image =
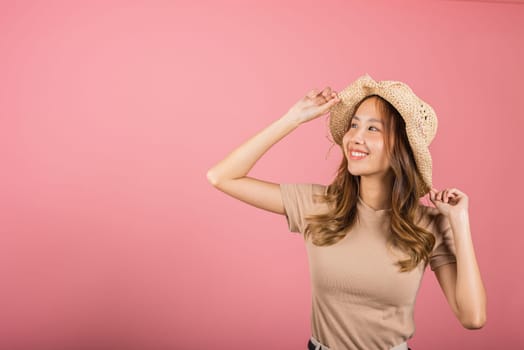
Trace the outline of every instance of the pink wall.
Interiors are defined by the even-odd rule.
[[[462,328],[447,304],[432,271],[426,271],[415,309],[416,335],[408,342],[413,349],[518,349],[524,345],[524,334],[520,328],[524,290],[521,265],[523,237],[519,221],[523,198],[521,153],[524,146],[522,113],[524,8],[523,4],[453,1],[277,1],[267,2],[221,1],[3,1],[0,6],[0,133],[2,168],[0,186],[0,349],[154,349],[304,349],[309,334],[310,290],[306,254],[301,238],[288,232],[285,218],[242,203],[213,188],[206,180],[206,171],[234,148],[279,117],[309,89],[330,86],[338,91],[365,72],[378,80],[403,80],[434,107],[439,119],[438,135],[432,144],[434,187],[457,187],[469,195],[471,228],[477,257],[488,295],[488,321],[484,328],[474,331]],[[329,182],[342,154],[334,147],[327,159],[326,116],[302,126],[271,149],[248,175],[274,182]]]

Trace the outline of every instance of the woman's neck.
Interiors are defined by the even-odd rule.
[[[359,194],[360,198],[370,207],[376,210],[391,209],[392,191],[392,187],[388,184],[383,181],[371,181],[370,179],[361,177],[360,183]]]

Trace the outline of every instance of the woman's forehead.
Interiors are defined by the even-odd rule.
[[[360,121],[379,122],[383,122],[382,110],[379,98],[369,98],[361,103],[357,110],[355,112],[353,116],[354,119]]]
[[[378,116],[359,115],[354,115],[353,118],[355,120],[367,122],[376,122],[384,124],[381,116],[376,117]]]

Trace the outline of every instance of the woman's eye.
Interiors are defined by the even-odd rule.
[[[373,126],[369,127],[372,128],[378,131],[380,130]],[[352,129],[353,125],[358,125],[355,123],[352,123],[350,126]]]

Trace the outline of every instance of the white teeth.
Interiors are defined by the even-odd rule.
[[[364,156],[368,155],[366,153],[356,152],[352,151],[351,154],[353,156],[358,156],[356,157],[360,156]]]

